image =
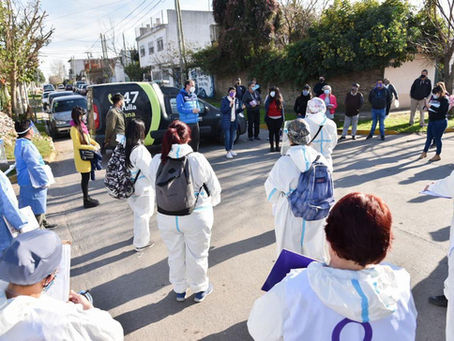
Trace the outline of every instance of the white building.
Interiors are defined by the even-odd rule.
[[[70,80],[76,80],[77,77],[85,77],[85,59],[76,59],[72,58],[67,62],[70,64],[69,77]]]
[[[139,28],[136,33],[136,37],[141,67],[151,66],[151,79],[157,81],[166,80],[172,86],[178,84],[179,64],[179,56],[176,11],[169,9],[160,12],[158,17],[152,17],[150,24]],[[198,50],[210,45],[213,40],[213,33],[216,26],[212,11],[191,11],[185,10],[181,12],[182,16],[182,26],[186,50]]]

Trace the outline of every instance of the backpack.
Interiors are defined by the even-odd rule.
[[[200,190],[195,194],[190,172],[189,164],[187,156],[177,159],[167,158],[165,163],[161,163],[157,171],[155,188],[156,194],[157,209],[159,213],[174,216],[182,216],[191,214],[196,206]],[[204,184],[202,187],[207,188]]]
[[[307,172],[300,174],[297,187],[288,197],[291,209],[295,217],[301,217],[307,221],[313,221],[322,219],[326,217],[334,202],[333,193],[333,184],[331,174],[326,165],[318,161],[320,156],[319,154]]]
[[[131,171],[126,165],[126,156],[125,149],[122,144],[118,144],[115,148],[107,165],[105,178],[104,181],[105,186],[109,195],[116,199],[125,199],[131,197],[135,192],[134,186],[140,174],[140,169],[133,182],[131,179]]]

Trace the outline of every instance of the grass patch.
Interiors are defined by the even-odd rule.
[[[45,132],[41,132],[41,129],[39,128],[39,124],[34,124],[37,126],[41,133],[41,135],[34,135],[32,142],[37,148],[43,158],[50,157],[51,153],[55,151],[55,147],[54,146],[53,141]],[[15,160],[14,153],[15,143],[16,137],[12,134],[4,138],[5,142],[5,149],[6,155],[8,160]]]

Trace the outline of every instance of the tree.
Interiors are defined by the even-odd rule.
[[[51,72],[52,76],[55,76],[55,78],[58,78],[63,80],[65,77],[65,68],[64,63],[60,60],[54,60],[52,64],[51,65]]]
[[[150,67],[148,67],[144,68],[140,67],[138,50],[133,49],[135,50],[131,50],[131,63],[130,63],[124,67],[125,73],[127,74],[131,81],[142,81],[143,79],[143,75],[146,74],[150,73]]]
[[[54,30],[45,28],[45,20],[47,16],[46,12],[42,12],[40,8],[40,0],[34,0],[28,4],[25,8],[21,9],[13,4],[12,0],[4,0],[0,2],[0,54],[1,66],[0,74],[6,75],[11,97],[11,104],[12,112],[17,115],[24,114],[25,109],[18,98],[21,93],[17,91],[19,83],[30,81],[39,65],[38,55],[41,48],[49,43]]]
[[[421,35],[415,44],[427,55],[437,60],[441,65],[442,76],[447,88],[448,92],[452,93],[454,78],[454,66],[453,62],[454,52],[454,0],[426,0],[424,8],[419,14]]]

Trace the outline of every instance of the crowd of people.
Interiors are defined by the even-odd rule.
[[[351,192],[332,205],[333,150],[338,142],[337,126],[333,118],[339,103],[323,76],[312,90],[307,83],[293,105],[297,118],[285,124],[284,100],[279,87],[271,86],[263,101],[260,87],[254,79],[245,88],[238,78],[221,101],[222,124],[227,159],[234,158],[233,144],[239,114],[246,110],[249,141],[260,140],[260,109],[263,103],[271,152],[282,152],[264,183],[266,197],[272,205],[277,255],[284,249],[316,260],[304,269],[295,269],[254,303],[246,326],[254,340],[307,339],[339,339],[360,340],[384,339],[415,340],[417,314],[411,291],[410,276],[405,270],[383,262],[392,245],[392,214],[384,201],[375,195]],[[120,93],[112,96],[113,106],[106,117],[106,139],[103,147],[92,139],[84,122],[84,109],[73,107],[70,133],[73,144],[76,171],[80,173],[84,209],[94,207],[100,203],[88,195],[88,184],[107,150],[113,149],[112,159],[103,161],[120,174],[126,174],[125,182],[116,184],[125,190],[129,184],[133,190],[124,194],[133,213],[133,247],[139,253],[155,245],[150,238],[149,223],[156,208],[158,229],[168,252],[169,278],[177,302],[186,301],[189,289],[195,302],[202,302],[215,289],[208,275],[208,260],[214,216],[213,207],[221,203],[221,186],[211,165],[199,149],[198,105],[194,80],[187,80],[176,99],[180,119],[171,122],[163,138],[161,152],[153,157],[144,145],[145,125],[139,118],[126,121],[122,113],[123,99]],[[0,172],[0,299],[0,326],[6,339],[28,339],[29,334],[41,339],[123,340],[123,329],[107,312],[97,309],[83,296],[72,291],[66,303],[48,297],[44,294],[54,280],[62,255],[62,242],[51,229],[56,227],[46,220],[46,199],[50,176],[38,151],[31,141],[33,124],[27,120],[16,122],[17,140],[15,154],[20,191],[18,203],[8,178]],[[427,139],[421,158],[425,157],[433,140],[437,147],[433,161],[440,159],[442,134],[446,128],[449,103],[444,85],[439,83],[427,94],[426,88],[432,86],[426,72],[412,85],[412,101],[430,111]],[[393,99],[398,100],[398,93],[389,80],[380,79],[367,96],[372,108],[372,128],[367,138],[372,137],[379,122],[380,136],[384,139],[384,122]],[[358,83],[354,83],[345,98],[345,124],[340,140],[346,139],[350,123],[355,140],[359,115],[365,100]],[[9,233],[10,229],[20,231],[28,222],[20,208],[30,206],[41,229],[20,233],[16,239]],[[452,196],[454,174],[428,187],[433,192]],[[454,297],[454,259],[449,258],[450,274],[446,283],[446,297]],[[453,308],[448,306],[447,338],[454,341]],[[294,202],[316,212],[312,217],[295,214]],[[290,142],[285,150],[280,147],[281,139]],[[315,205],[310,200],[316,198],[321,200]]]

